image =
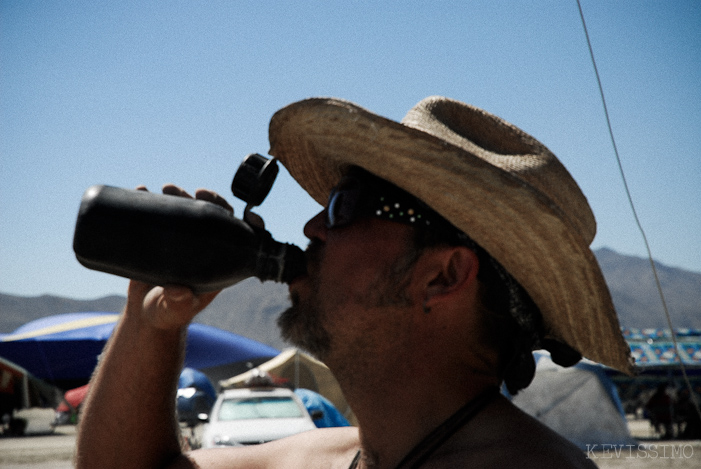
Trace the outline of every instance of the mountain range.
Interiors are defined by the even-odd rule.
[[[280,349],[289,346],[280,337],[275,322],[279,313],[289,306],[287,286],[270,282],[262,283],[256,279],[248,279],[223,291],[207,308],[196,317],[196,321],[234,332]],[[667,328],[668,324],[649,260],[620,254],[605,247],[594,251],[611,292],[621,326],[633,328]],[[91,311],[121,312],[126,300],[124,296],[109,296],[92,300],[78,300],[55,296],[22,297],[0,293],[0,333],[7,333],[32,320],[51,315],[70,312]],[[701,328],[701,273],[671,267],[655,262],[657,273],[674,328]]]

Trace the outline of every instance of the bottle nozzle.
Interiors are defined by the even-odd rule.
[[[306,257],[303,250],[295,245],[275,241],[267,231],[257,230],[262,239],[258,255],[256,270],[256,276],[263,281],[270,280],[282,283],[289,283],[297,277],[306,273]]]

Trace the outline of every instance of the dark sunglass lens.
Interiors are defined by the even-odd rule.
[[[326,224],[327,228],[336,228],[348,225],[356,218],[356,208],[360,191],[353,189],[336,189],[330,195],[326,213]]]
[[[329,198],[329,202],[326,211],[326,224],[327,228],[332,228],[337,226],[339,222],[338,213],[341,204],[342,194],[335,190],[331,194]]]

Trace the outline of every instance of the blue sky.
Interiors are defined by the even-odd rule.
[[[0,233],[0,293],[34,296],[46,293],[84,299],[125,292],[126,280],[82,268],[72,253],[72,235],[81,194],[93,183],[131,188],[143,183],[154,190],[171,181],[191,190],[205,186],[222,193],[241,213],[243,206],[229,193],[230,180],[244,155],[268,150],[267,127],[271,114],[284,105],[314,95],[346,98],[389,118],[400,120],[409,108],[426,96],[438,94],[469,102],[509,120],[545,143],[565,164],[582,187],[598,220],[598,233],[593,245],[644,258],[647,253],[629,207],[611,144],[576,0],[528,1],[260,1],[127,1],[115,2],[0,0]],[[633,199],[657,261],[701,273],[701,2],[696,1],[581,1],[602,80],[616,140]],[[260,211],[275,239],[306,246],[301,227],[320,208],[283,172]]]

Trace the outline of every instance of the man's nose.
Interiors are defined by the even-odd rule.
[[[318,239],[322,241],[326,241],[326,233],[327,231],[325,219],[325,210],[323,210],[313,217],[305,224],[303,232],[306,237],[310,239]]]

